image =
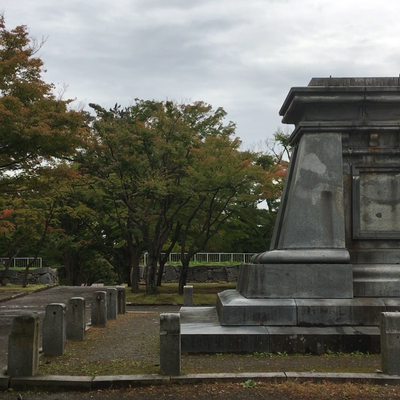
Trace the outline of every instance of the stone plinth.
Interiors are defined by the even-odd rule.
[[[271,351],[305,351],[322,352],[327,349],[334,351],[371,351],[379,346],[377,339],[380,313],[399,310],[400,295],[400,78],[313,78],[307,87],[295,87],[291,89],[280,111],[284,123],[293,124],[295,128],[290,138],[293,149],[272,239],[270,249],[253,257],[252,263],[241,267],[236,291],[221,292],[217,297],[218,325],[204,323],[203,329],[197,327],[199,347],[205,348],[207,340],[214,349],[219,342],[222,351],[247,351],[252,345],[254,352],[263,347]],[[235,349],[228,343],[235,331],[242,333],[244,328],[258,333],[249,340],[238,334]],[[196,341],[188,324],[183,330],[183,337],[188,349]],[[219,338],[208,339],[205,326]]]

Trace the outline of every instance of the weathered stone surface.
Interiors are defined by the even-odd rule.
[[[245,326],[225,327],[220,325],[215,307],[182,307],[180,311],[181,317],[181,333],[182,351],[194,353],[209,352],[251,352],[255,351],[262,352],[269,352],[269,337],[266,328],[262,326]]]
[[[360,326],[364,325],[371,326],[378,326],[380,321],[380,314],[386,310],[385,302],[381,299],[296,299],[297,315],[298,326],[336,326],[340,325],[345,326]]]
[[[217,309],[221,326],[260,325],[297,325],[296,306],[294,299],[248,299],[241,295],[235,290],[227,290],[218,294],[217,303]]]
[[[351,264],[316,264],[250,264],[242,267],[240,276],[238,282],[237,290],[246,297],[251,298],[352,298],[353,291],[352,278],[352,271]]]
[[[39,365],[39,318],[38,314],[28,314],[14,317],[12,333],[9,337],[8,348],[8,367],[7,372],[9,377],[20,376],[32,376],[37,373]]]
[[[298,146],[294,160],[294,166],[290,169],[287,189],[289,193],[283,197],[283,202],[280,207],[280,215],[277,221],[279,230],[275,234],[273,245],[275,249],[311,249],[316,248],[345,249],[344,223],[342,155],[342,146],[340,134],[332,133],[322,135],[304,134]]]
[[[91,305],[91,322],[92,326],[105,327],[107,323],[107,293],[104,291],[98,291],[94,293],[93,299]]]
[[[67,316],[66,336],[67,340],[76,341],[81,341],[85,340],[86,332],[86,303],[85,298],[79,297],[73,297],[68,301]]]
[[[320,354],[327,351],[342,352],[360,351],[367,353],[379,353],[380,349],[379,327],[346,326],[328,327],[271,326],[220,326],[215,307],[182,307],[180,311],[181,315],[181,329],[182,351],[195,353],[200,352],[270,352],[307,353]]]
[[[186,285],[185,287],[184,285],[183,302],[183,306],[193,306],[193,286],[191,285]]]
[[[45,355],[56,356],[61,356],[65,353],[66,337],[66,305],[62,303],[53,303],[46,306],[46,308],[42,331],[43,345],[43,352]]]
[[[162,313],[160,316],[160,373],[163,375],[180,375],[181,367],[181,338],[180,317],[179,313]]]
[[[107,319],[115,319],[117,318],[118,310],[118,293],[116,288],[106,288],[107,298]]]
[[[196,280],[199,282],[207,282],[205,281],[209,280],[209,276],[207,267],[203,266],[198,266],[190,268],[193,272],[193,276],[196,276]]]
[[[400,312],[383,312],[381,316],[380,332],[381,336],[381,364],[383,373],[391,375],[400,375]]]
[[[297,326],[272,326],[268,323],[270,350],[277,351],[309,348],[313,352],[336,349],[367,351],[378,348],[376,332],[379,312],[400,309],[400,209],[399,205],[400,147],[399,127],[400,113],[400,79],[396,78],[314,78],[308,87],[296,87],[291,89],[280,111],[283,122],[296,125],[290,139],[293,151],[271,244],[270,250],[253,257],[252,263],[241,267],[236,290],[249,300],[248,304],[237,296],[220,294],[217,307],[220,318],[231,325],[228,329],[235,329],[234,325],[260,322],[272,312],[283,320],[287,310],[283,304],[268,304],[267,300],[293,300]],[[301,325],[312,327],[310,332],[299,337]],[[225,297],[235,298],[228,301]],[[293,330],[291,335],[286,330]]]
[[[118,314],[125,314],[126,312],[126,288],[123,286],[118,286],[116,287],[117,291],[117,297],[118,307],[117,305]]]
[[[53,269],[48,267],[39,268],[30,270],[27,276],[27,280],[28,284],[58,284],[58,273],[57,269]],[[23,283],[25,273],[14,270],[9,270],[5,273],[4,269],[3,271],[0,271],[0,278],[5,274],[6,278],[7,278],[9,283],[19,285]]]

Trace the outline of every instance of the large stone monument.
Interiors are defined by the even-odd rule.
[[[283,123],[294,124],[295,128],[290,140],[293,152],[270,250],[253,257],[253,263],[241,268],[237,288],[220,293],[217,302],[218,322],[230,339],[235,336],[231,327],[257,327],[258,331],[245,330],[231,342],[215,338],[203,347],[219,347],[219,351],[234,351],[231,347],[259,350],[256,345],[251,345],[245,336],[258,335],[260,347],[270,349],[274,337],[302,337],[304,352],[311,349],[320,352],[327,349],[337,350],[373,348],[378,343],[380,312],[400,310],[400,78],[313,78],[307,87],[296,87],[291,89],[280,111]],[[193,324],[194,314],[182,308],[183,351],[190,351],[191,341],[196,335],[185,328],[185,319]],[[286,339],[275,342],[274,350],[299,351],[299,341]],[[216,334],[216,321],[211,310],[198,310],[198,318],[202,311],[212,323]],[[307,348],[307,337],[318,337]],[[328,340],[330,333],[336,339]]]

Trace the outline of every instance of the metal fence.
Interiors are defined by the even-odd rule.
[[[198,253],[192,257],[190,261],[196,263],[215,263],[228,262],[234,264],[242,264],[249,263],[252,256],[256,253]],[[170,253],[168,259],[169,262],[173,262],[178,263],[181,261],[181,253]],[[147,265],[148,258],[148,254],[145,252],[143,259],[144,265]]]
[[[43,263],[42,262],[42,258],[26,257],[13,257],[12,260],[11,267],[16,268],[26,268],[31,262],[30,268],[42,268]],[[9,258],[1,257],[0,258],[0,266],[4,266],[9,262]]]

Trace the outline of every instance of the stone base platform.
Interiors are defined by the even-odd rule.
[[[275,326],[302,326],[306,327],[343,326],[379,326],[381,313],[400,311],[400,298],[363,298],[341,299],[306,299],[302,298],[282,299],[248,299],[232,288],[217,294],[217,309],[220,325],[227,326],[260,325]]]
[[[380,353],[380,341],[379,328],[375,326],[347,326],[325,327],[275,326],[220,326],[216,307],[182,307],[180,311],[181,317],[181,343],[183,352],[196,353],[207,352],[211,353],[224,352],[230,353],[253,352],[278,353],[276,352],[322,354],[328,351],[341,352],[348,352],[356,351],[374,353]]]
[[[380,335],[379,328],[381,312],[400,312],[400,298],[364,298],[342,299],[248,299],[235,290],[227,290],[218,294],[216,307],[182,307],[180,311],[181,315],[181,330],[182,352],[258,352],[275,353],[280,352],[321,354],[327,351],[340,352],[351,352],[356,351],[374,353],[380,352]]]

